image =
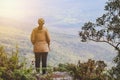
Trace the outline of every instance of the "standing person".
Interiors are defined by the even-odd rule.
[[[40,72],[40,62],[42,59],[42,74],[45,74],[46,73],[47,61],[47,56],[50,49],[50,38],[47,28],[46,28],[43,26],[45,22],[43,18],[39,18],[41,19],[38,19],[38,27],[34,28],[31,35],[31,41],[34,47],[35,61],[35,65],[37,73],[38,72]]]

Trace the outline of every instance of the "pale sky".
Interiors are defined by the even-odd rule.
[[[97,17],[101,16],[104,12],[104,7],[107,0],[0,0],[0,17],[4,17],[13,19],[23,21],[32,22],[30,23],[35,23],[36,21],[39,17],[43,17],[49,25],[60,26],[78,25],[87,21],[95,20]]]

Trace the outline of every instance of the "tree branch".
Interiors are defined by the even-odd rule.
[[[117,48],[120,44],[120,43],[119,42],[116,46]]]
[[[107,43],[113,47],[118,51],[120,52],[120,48],[118,47],[120,44],[119,42],[115,47],[115,45],[109,42],[104,40],[98,41],[93,39],[89,39],[89,40],[97,42],[103,42]]]
[[[113,44],[109,42],[104,40],[100,40],[98,41],[93,39],[89,39],[89,40],[97,42],[103,42],[107,43],[116,49],[116,46]],[[118,48],[118,50],[119,50],[119,49]]]

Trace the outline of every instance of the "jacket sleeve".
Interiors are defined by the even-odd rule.
[[[48,30],[46,28],[46,36],[48,45],[50,45],[50,36]]]
[[[35,30],[33,30],[31,34],[31,41],[34,46],[35,43]]]

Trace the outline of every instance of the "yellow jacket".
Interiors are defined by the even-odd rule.
[[[34,52],[49,52],[50,38],[48,31],[44,26],[42,29],[38,29],[38,27],[36,28],[34,28],[31,35],[31,41],[34,46]]]

